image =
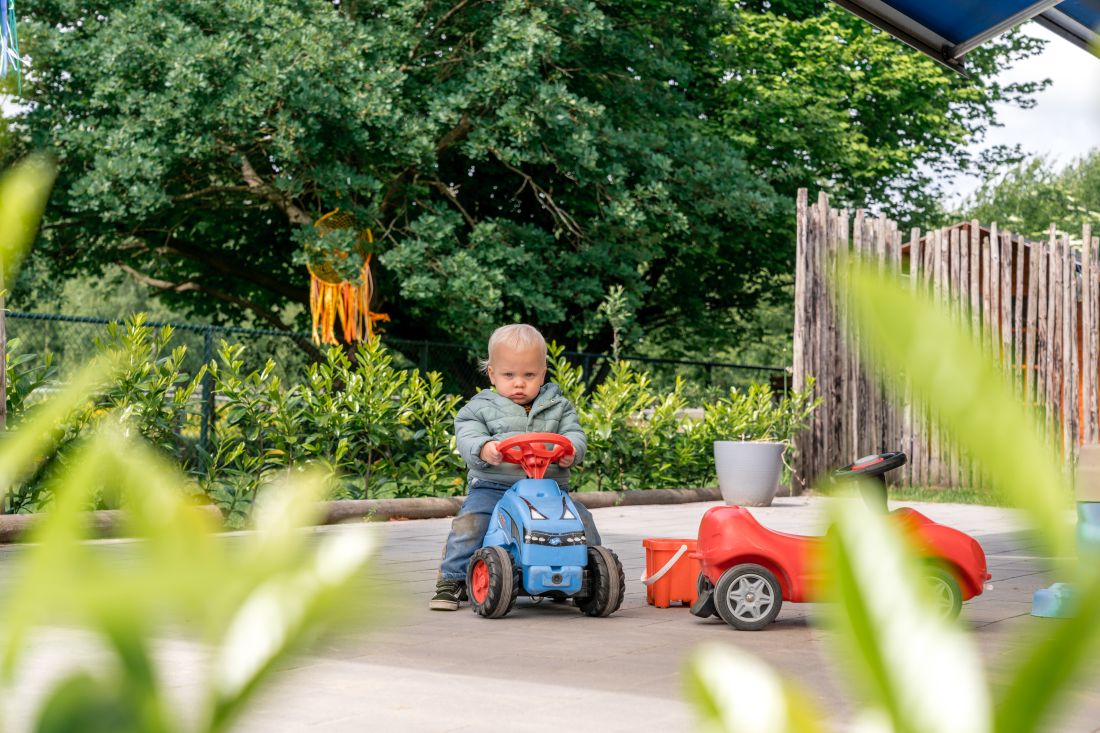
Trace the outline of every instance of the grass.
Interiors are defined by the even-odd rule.
[[[1010,502],[992,490],[969,487],[946,488],[929,486],[891,486],[887,489],[889,501],[906,501],[965,504],[1004,507],[1013,506]],[[818,487],[814,492],[824,496],[845,496],[854,494],[850,487],[840,486]]]

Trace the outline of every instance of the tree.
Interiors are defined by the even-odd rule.
[[[782,2],[736,2],[734,29],[724,37],[732,63],[723,92],[722,119],[730,138],[745,151],[748,160],[784,198],[793,198],[798,187],[807,186],[830,193],[833,199],[851,207],[888,208],[894,217],[922,225],[936,217],[944,183],[954,173],[988,169],[1019,158],[1019,150],[997,147],[976,158],[968,147],[996,124],[996,103],[1008,103],[1028,108],[1049,80],[1001,85],[994,79],[996,72],[1040,51],[1045,43],[1014,30],[967,55],[968,76],[950,71],[832,3],[815,0],[786,0]]]
[[[56,272],[99,272],[111,262],[197,316],[237,320],[243,312],[278,326],[292,325],[285,305],[306,301],[305,260],[325,259],[350,271],[354,258],[333,258],[333,251],[356,247],[353,231],[320,236],[313,222],[338,206],[374,233],[377,289],[393,335],[482,342],[489,329],[507,320],[533,320],[558,341],[602,349],[612,337],[596,310],[612,286],[622,285],[639,333],[683,351],[733,342],[757,302],[782,289],[793,264],[793,188],[814,183],[874,198],[913,190],[912,165],[941,162],[966,135],[992,120],[992,102],[1012,95],[976,81],[959,82],[823,3],[726,4],[717,0],[551,0],[539,4],[510,0],[263,0],[43,0],[28,7],[21,34],[35,65],[26,77],[30,108],[19,120],[24,146],[55,149],[62,167],[40,250]],[[923,120],[906,135],[875,131],[898,124],[893,114],[910,114]],[[848,65],[832,71],[797,49],[798,45]],[[816,70],[825,86],[796,83],[772,92],[777,79],[806,80]],[[934,116],[937,98],[961,106],[961,114]],[[1010,57],[1019,42],[990,51],[992,61]],[[858,125],[840,123],[850,107],[861,113]],[[837,32],[852,42],[835,51]]]
[[[58,150],[62,169],[42,249],[62,271],[100,271],[110,261],[199,314],[232,319],[243,309],[278,325],[282,303],[306,300],[303,258],[324,256],[340,237],[318,237],[312,222],[337,206],[350,212],[377,237],[379,291],[396,335],[481,341],[489,328],[509,319],[533,320],[561,339],[595,332],[594,311],[611,283],[625,284],[647,328],[693,322],[692,331],[715,333],[731,308],[752,306],[755,281],[765,281],[784,264],[775,195],[747,169],[741,158],[701,116],[718,71],[703,63],[723,13],[717,2],[602,3],[565,0],[540,4],[459,0],[453,3],[191,0],[169,4],[124,0],[56,0],[33,5],[22,27],[34,67],[26,124],[30,145]]]
[[[997,222],[1003,227],[1036,239],[1046,239],[1050,225],[1054,223],[1060,232],[1079,238],[1084,223],[1090,224],[1094,231],[1100,231],[1100,149],[1096,149],[1060,169],[1046,156],[1032,157],[986,178],[972,195],[960,205],[959,218],[975,218],[984,223]]]

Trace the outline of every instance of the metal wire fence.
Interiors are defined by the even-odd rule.
[[[200,324],[149,321],[145,324],[155,329],[173,328],[171,347],[186,346],[184,372],[195,375],[203,364],[217,359],[222,342],[244,345],[245,370],[262,369],[269,358],[275,362],[275,372],[285,382],[296,383],[321,352],[312,344],[309,333]],[[18,339],[20,352],[51,355],[61,373],[88,361],[97,352],[96,341],[106,336],[106,326],[120,320],[92,317],[19,312],[7,312],[8,341]],[[789,369],[782,367],[737,364],[717,361],[666,359],[622,355],[620,359],[643,366],[658,389],[671,389],[677,377],[683,378],[690,401],[699,406],[734,387],[745,388],[755,382],[768,382],[776,392],[785,393],[789,386]],[[470,396],[489,384],[478,368],[479,350],[459,343],[383,338],[398,367],[440,372],[447,392]],[[582,367],[591,388],[604,378],[614,358],[608,354],[584,352],[564,352],[568,361]],[[204,444],[213,419],[214,391],[209,374],[202,385],[201,403],[196,406],[196,417],[202,427],[200,441]]]

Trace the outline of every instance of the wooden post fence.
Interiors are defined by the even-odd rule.
[[[938,429],[935,414],[906,388],[884,388],[874,358],[861,351],[863,337],[851,321],[845,296],[832,297],[827,289],[834,280],[842,290],[847,258],[858,257],[907,279],[910,288],[928,293],[970,329],[985,354],[1002,368],[1014,392],[1035,414],[1052,445],[1060,449],[1068,462],[1075,459],[1079,445],[1100,440],[1100,241],[1085,225],[1079,247],[1052,225],[1045,241],[1030,241],[993,224],[984,228],[975,220],[923,233],[913,228],[904,242],[896,223],[883,216],[873,218],[861,210],[832,209],[824,193],[812,205],[804,188],[797,197],[794,363],[793,387],[801,391],[814,376],[816,394],[824,399],[807,429],[796,438],[795,490],[869,452],[903,450],[910,462],[891,479],[906,484],[926,486],[982,486],[983,472]]]

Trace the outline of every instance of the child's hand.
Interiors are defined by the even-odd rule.
[[[491,465],[497,465],[501,464],[503,459],[501,453],[498,449],[499,441],[489,441],[482,446],[480,453],[480,459]]]
[[[575,454],[570,454],[562,457],[558,462],[559,467],[564,468],[568,468],[574,463],[575,459]]]

